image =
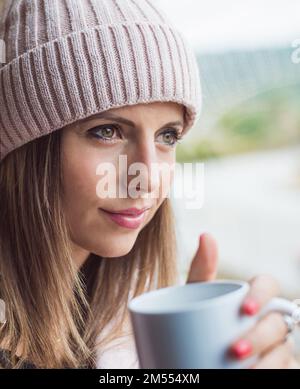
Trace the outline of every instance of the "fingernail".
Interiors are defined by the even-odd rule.
[[[242,359],[248,356],[252,353],[252,347],[251,343],[247,340],[241,340],[236,343],[236,344],[232,346],[231,351],[232,355],[239,359]]]
[[[251,316],[255,315],[259,310],[259,306],[257,302],[253,299],[249,298],[243,303],[242,310],[244,314]]]

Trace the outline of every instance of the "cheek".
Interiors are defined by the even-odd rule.
[[[75,161],[73,158],[71,162],[67,160],[64,166],[64,173],[63,177],[64,197],[66,205],[71,204],[75,204],[77,208],[84,207],[89,204],[96,201],[96,184],[97,182],[96,169],[94,166],[94,161],[87,157],[85,158],[81,158],[80,161]]]
[[[68,223],[72,231],[79,230],[82,225],[87,223],[88,219],[91,219],[92,215],[97,207],[96,185],[97,185],[96,167],[99,162],[99,156],[94,153],[81,141],[71,134],[67,134],[63,137],[62,148],[63,185],[63,205]]]
[[[92,146],[84,136],[80,136],[71,131],[66,131],[62,138],[62,157],[64,194],[65,204],[68,209],[73,208],[72,211],[78,214],[80,211],[87,210],[92,206],[96,207],[100,200],[97,196],[96,191],[99,176],[97,176],[97,168],[101,163],[106,162],[108,155],[104,152],[100,152],[98,148]]]
[[[167,166],[167,168],[165,171],[164,167],[161,171],[160,182],[161,188],[161,196],[162,200],[168,195],[172,187],[173,181],[174,181],[175,171],[175,165],[176,159],[171,156],[168,160],[164,161],[165,166]]]

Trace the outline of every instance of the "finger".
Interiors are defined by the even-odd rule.
[[[218,249],[217,244],[214,238],[210,234],[205,233],[200,236],[198,249],[192,261],[187,279],[187,283],[195,282],[208,281],[215,279],[217,273],[218,255]]]
[[[260,275],[250,280],[250,290],[247,295],[242,306],[242,313],[249,315],[254,315],[265,305],[274,297],[280,293],[280,286],[277,280],[268,275]]]
[[[288,339],[286,342],[281,344],[262,357],[259,362],[255,364],[252,368],[257,369],[288,369],[291,365],[295,366],[295,363],[293,355],[294,347],[292,340]]]
[[[235,343],[231,348],[232,354],[238,359],[242,359],[254,355],[260,355],[265,353],[272,348],[285,340],[288,330],[283,317],[280,313],[274,312],[267,315],[263,318],[259,320],[255,327],[250,331],[242,338]]]

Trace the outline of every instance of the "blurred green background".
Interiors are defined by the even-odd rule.
[[[294,144],[299,143],[300,139],[300,85],[287,86],[289,87],[272,89],[233,107],[219,118],[209,132],[195,140],[179,144],[177,151],[177,158],[178,162],[189,162],[197,160],[202,160],[258,150],[277,148]]]

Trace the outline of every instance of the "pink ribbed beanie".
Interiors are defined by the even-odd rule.
[[[59,129],[78,120],[109,109],[129,105],[162,101],[176,102],[186,106],[186,124],[185,131],[189,130],[197,119],[201,108],[201,92],[199,72],[195,55],[185,38],[167,19],[163,12],[156,7],[151,0],[6,0],[0,23],[0,38],[6,50],[5,63],[0,64],[0,161],[11,151],[34,139]]]

